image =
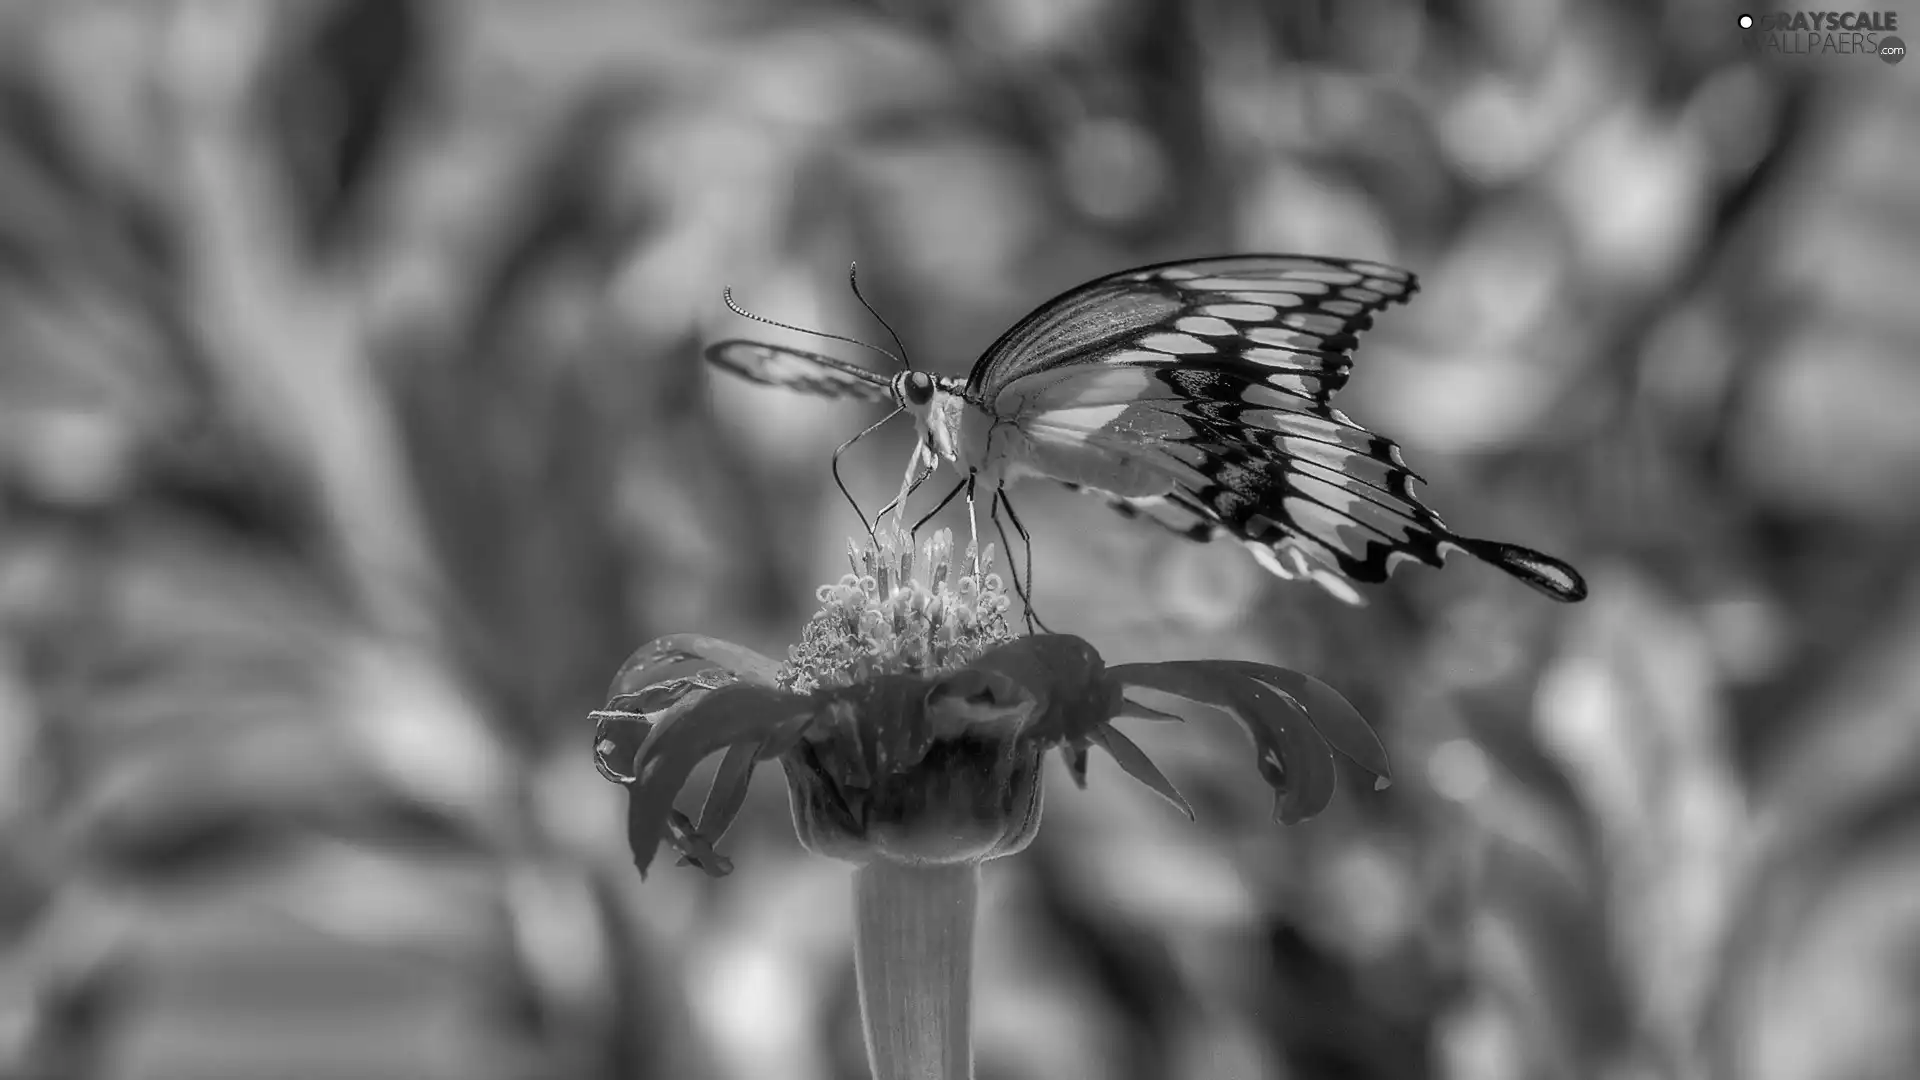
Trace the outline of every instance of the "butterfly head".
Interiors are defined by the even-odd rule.
[[[939,456],[950,460],[955,457],[955,432],[963,402],[959,382],[917,370],[905,370],[894,375],[889,381],[889,388],[896,404],[913,417],[927,447]]]
[[[924,371],[907,370],[897,374],[890,380],[890,389],[897,404],[920,416],[931,403],[939,388],[934,376]]]

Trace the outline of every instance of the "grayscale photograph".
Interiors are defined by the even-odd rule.
[[[0,0],[0,1080],[1913,1080],[1920,1065],[1920,68],[1904,62],[1920,7],[1838,11],[1655,0]]]

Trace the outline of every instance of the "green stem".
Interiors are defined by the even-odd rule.
[[[911,867],[878,860],[855,871],[855,962],[868,1054],[874,1080],[972,1080],[970,1008],[973,934],[977,908],[979,869],[974,863]]]

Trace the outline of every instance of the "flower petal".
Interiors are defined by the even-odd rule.
[[[1231,680],[1244,696],[1236,708],[1251,721],[1255,732],[1265,732],[1267,740],[1256,734],[1256,743],[1263,743],[1263,753],[1271,753],[1280,772],[1273,817],[1287,825],[1296,824],[1319,814],[1330,804],[1338,780],[1332,749],[1314,726],[1304,708],[1287,693],[1252,679]]]
[[[701,697],[691,707],[657,721],[636,757],[637,778],[632,784],[628,839],[634,850],[635,864],[644,876],[673,808],[673,800],[699,762],[718,750],[744,745],[759,749],[765,741],[789,740],[812,719],[814,703],[796,695],[744,683],[723,687]]]
[[[1177,714],[1160,710],[1131,699],[1123,699],[1121,713],[1114,719],[1129,718],[1161,722],[1184,722],[1185,718]]]
[[[713,877],[724,877],[732,872],[732,862],[714,849],[710,839],[702,834],[687,816],[676,809],[669,812],[667,824],[667,841],[681,856],[677,865],[692,865]],[[645,831],[634,829],[634,816],[642,805],[636,789],[629,788],[629,841],[637,865],[641,862],[642,850],[639,846]],[[647,848],[645,858],[650,862],[653,848]]]
[[[1240,661],[1221,661],[1220,664],[1282,690],[1304,706],[1311,722],[1332,747],[1378,778],[1376,790],[1386,787],[1392,781],[1388,755],[1377,735],[1357,710],[1337,691],[1323,682],[1301,672],[1269,665]]]
[[[1023,637],[987,651],[969,665],[970,669],[1002,673],[1036,698],[1033,737],[1048,740],[1081,738],[1117,713],[1121,704],[1117,686],[1102,678],[1106,665],[1093,645],[1074,635],[1043,634]]]
[[[588,718],[595,722],[593,753],[596,768],[606,780],[625,785],[635,779],[634,762],[640,747],[651,732],[652,721],[646,713],[622,708],[608,708],[590,712]]]
[[[1135,686],[1164,692],[1229,711],[1251,735],[1260,755],[1258,763],[1262,775],[1277,792],[1275,818],[1291,825],[1319,813],[1331,800],[1336,776],[1331,749],[1296,700],[1282,691],[1245,676],[1220,663],[1208,661],[1175,661],[1158,663],[1120,665],[1108,670],[1108,677],[1123,686]]]
[[[1080,790],[1087,790],[1088,749],[1088,743],[1079,743],[1062,749],[1070,776]]]
[[[929,687],[925,678],[887,673],[848,686],[819,690],[813,695],[817,718],[807,734],[836,783],[863,790],[872,788],[881,776],[916,766],[934,742],[924,702]]]
[[[629,783],[638,775],[637,754],[652,733],[655,724],[685,713],[715,689],[732,684],[736,678],[728,671],[711,667],[688,675],[675,675],[614,696],[603,709],[591,711],[588,716],[595,721],[594,746],[595,765],[605,779],[618,783]]]
[[[1110,725],[1101,725],[1089,735],[1092,741],[1107,751],[1127,774],[1148,787],[1172,804],[1191,820],[1197,820],[1194,811],[1170,780],[1164,776],[1141,749],[1121,732]]]
[[[1039,697],[1001,672],[967,669],[944,678],[927,691],[924,698],[926,727],[935,741],[990,740],[1003,744],[1007,753],[995,763],[987,782],[994,788],[1005,786],[1019,761],[1018,752],[1022,733],[1033,725],[1040,702]]]
[[[636,650],[619,669],[606,696],[611,699],[674,679],[685,678],[718,668],[754,685],[773,686],[778,667],[776,662],[746,647],[708,636],[695,634],[674,634],[655,639]]]
[[[760,748],[758,744],[736,744],[726,751],[711,786],[699,820],[699,831],[709,842],[716,843],[722,839],[744,805]]]
[[[983,726],[1010,729],[1010,733],[1029,723],[1040,703],[1038,696],[1003,671],[969,668],[942,677],[927,690],[923,698],[930,736],[935,739],[959,737],[969,729]]]

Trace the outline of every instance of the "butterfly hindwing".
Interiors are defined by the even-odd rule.
[[[1377,583],[1385,580],[1400,556],[1439,567],[1442,545],[1455,538],[1441,520],[1421,503],[1412,488],[1415,475],[1397,463],[1398,449],[1388,440],[1363,433],[1365,450],[1233,426],[1191,414],[1178,419],[1183,431],[1161,427],[1148,448],[1136,435],[1145,428],[1131,419],[1090,430],[1073,409],[1034,415],[1022,427],[1051,448],[1073,442],[1102,458],[1149,455],[1152,469],[1165,479],[1163,490],[1150,495],[1101,491],[1111,502],[1124,503],[1132,516],[1145,516],[1190,539],[1208,539],[1216,531],[1262,548],[1292,566],[1291,550],[1300,550],[1319,567],[1333,569],[1355,582]],[[1265,556],[1260,560],[1286,577],[1319,576],[1277,568]]]
[[[884,402],[892,399],[887,377],[855,365],[826,356],[787,347],[740,340],[728,340],[709,346],[703,355],[710,364],[757,383],[779,386],[820,397]]]
[[[1220,522],[1218,514],[1185,492],[1175,491],[1163,496],[1139,497],[1103,495],[1109,506],[1125,518],[1150,521],[1190,542],[1206,543],[1235,532]],[[1241,540],[1263,566],[1283,578],[1316,581],[1330,592],[1349,603],[1361,604],[1364,600],[1339,568],[1338,562],[1321,549],[1290,535],[1276,541]],[[1079,484],[1065,484],[1070,490],[1087,490]]]

